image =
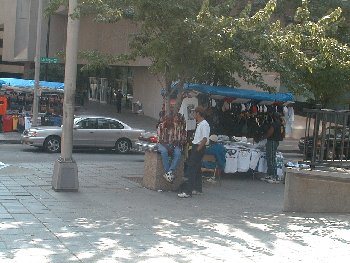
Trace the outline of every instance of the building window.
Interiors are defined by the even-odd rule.
[[[3,39],[0,39],[0,48],[4,47],[3,46]]]

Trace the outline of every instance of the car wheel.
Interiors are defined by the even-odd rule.
[[[44,147],[47,152],[52,153],[56,153],[60,152],[61,146],[61,141],[60,137],[56,136],[50,136],[45,140],[44,145]]]
[[[130,141],[127,139],[119,139],[116,143],[115,148],[118,153],[126,153],[130,151],[131,145]]]

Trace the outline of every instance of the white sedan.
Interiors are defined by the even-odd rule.
[[[135,143],[141,134],[145,132],[143,129],[134,129],[122,122],[116,119],[107,117],[87,116],[82,117],[77,117],[74,119],[73,134],[73,148],[97,148],[114,149],[119,153],[126,153],[135,147]],[[24,131],[21,137],[22,144],[43,148],[48,152],[53,153],[60,152],[61,148],[62,127],[52,126],[41,126],[37,127],[34,127]]]

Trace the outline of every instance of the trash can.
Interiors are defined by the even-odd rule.
[[[7,111],[8,101],[7,103],[7,98],[4,96],[0,96],[0,115],[6,115]]]
[[[3,116],[3,128],[2,126],[3,132],[12,132],[13,130],[13,122],[12,115],[7,115]]]

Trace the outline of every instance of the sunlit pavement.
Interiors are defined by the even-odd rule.
[[[80,188],[78,193],[54,192],[51,188],[52,165],[38,164],[23,164],[19,166],[3,166],[0,170],[0,262],[350,262],[350,234],[349,215],[329,214],[298,214],[282,212],[284,184],[272,185],[245,176],[227,177],[223,179],[222,185],[205,183],[204,194],[187,199],[178,199],[174,192],[159,192],[146,189],[139,184],[143,169],[143,162],[136,162],[132,167],[116,160],[116,162],[78,163]]]
[[[56,192],[51,189],[51,182],[53,163],[10,165],[0,162],[0,262],[239,262],[350,262],[350,215],[334,214],[312,214],[286,213],[282,212],[284,188],[284,184],[268,184],[254,179],[249,175],[226,176],[223,180],[222,185],[205,183],[202,195],[183,200],[177,198],[176,193],[151,191],[142,187],[140,183],[143,173],[143,162],[123,163],[116,158],[115,162],[78,162],[80,189],[76,193]],[[78,114],[91,114],[91,108],[95,109],[95,114],[119,118],[134,127],[140,127],[149,130],[155,127],[156,120],[124,111],[119,117],[114,111],[114,107],[103,108],[92,103],[78,110]],[[278,147],[290,160],[301,157],[297,153],[297,140],[287,139]]]

